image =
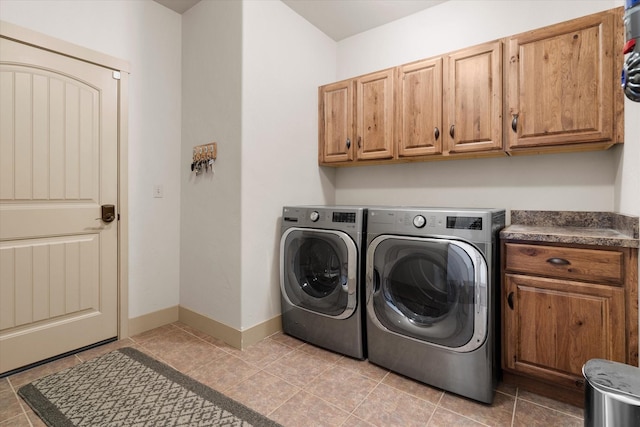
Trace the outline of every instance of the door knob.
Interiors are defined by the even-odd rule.
[[[116,217],[115,212],[115,206],[111,204],[106,204],[101,206],[101,220],[106,223],[109,223],[115,220]]]

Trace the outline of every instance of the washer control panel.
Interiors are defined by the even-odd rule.
[[[286,206],[283,208],[282,221],[282,227],[306,227],[331,230],[338,230],[347,232],[358,231],[362,231],[363,224],[365,220],[367,209],[362,207],[349,207],[337,206],[333,207],[313,206]]]

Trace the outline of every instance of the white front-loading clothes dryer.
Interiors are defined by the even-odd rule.
[[[504,210],[486,209],[373,208],[368,210],[366,265],[366,324],[368,357],[371,362],[433,386],[486,403],[492,403],[497,379],[496,322],[496,287],[498,283],[497,234],[504,225]]]
[[[288,206],[283,208],[280,247],[280,278],[283,332],[320,347],[359,359],[365,358],[363,295],[365,277],[363,272],[366,208],[341,206]]]

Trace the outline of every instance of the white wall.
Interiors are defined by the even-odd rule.
[[[279,1],[252,0],[243,2],[242,134],[242,292],[240,329],[246,329],[280,314],[279,268],[278,263],[280,217],[283,205],[312,204],[330,204],[334,202],[333,170],[321,170],[317,164],[317,87],[335,77],[336,43]]]
[[[336,44],[280,1],[202,1],[183,15],[183,98],[180,305],[239,330],[244,330],[280,314],[278,264],[279,219],[283,204],[332,204],[334,195],[333,171],[321,171],[317,166],[317,86],[335,77]],[[187,169],[193,146],[213,141],[218,142],[218,158],[214,173],[196,177]]]
[[[336,202],[341,203],[440,206],[499,207],[510,209],[575,210],[617,211],[640,215],[640,201],[637,196],[639,160],[638,145],[640,129],[638,106],[626,103],[626,145],[602,152],[544,155],[506,158],[462,160],[340,169],[336,171]],[[338,58],[337,79],[343,79],[451,51],[622,5],[623,1],[460,1],[452,0],[408,17],[338,42]]]
[[[79,45],[129,61],[131,70],[129,100],[129,268],[129,317],[135,317],[178,304],[179,269],[180,163],[176,160],[180,158],[181,66],[181,19],[179,15],[154,2],[121,0],[103,1],[59,1],[1,0],[0,5],[0,19]],[[152,198],[153,184],[163,184],[165,198]]]
[[[241,272],[240,245],[241,203],[241,120],[242,40],[242,2],[220,1],[202,1],[183,14],[183,115],[181,175],[182,190],[181,221],[180,305],[220,322],[237,328],[240,324],[241,296],[240,292]],[[217,141],[218,157],[213,171],[196,177],[190,169],[193,146]]]

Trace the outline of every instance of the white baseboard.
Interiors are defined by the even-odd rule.
[[[130,318],[128,321],[128,336],[133,336],[161,326],[175,322],[179,320],[179,306],[174,306],[134,318]]]
[[[213,337],[221,340],[235,348],[242,349],[246,348],[273,334],[282,330],[280,315],[248,329],[244,331],[240,331],[236,329],[181,306],[179,308],[179,320],[183,323],[209,335]]]
[[[243,331],[238,330],[201,314],[180,306],[174,306],[134,318],[129,319],[128,326],[129,337],[152,329],[178,321],[207,334],[221,340],[235,348],[242,349],[254,344],[271,335],[282,330],[281,319],[280,315]]]

